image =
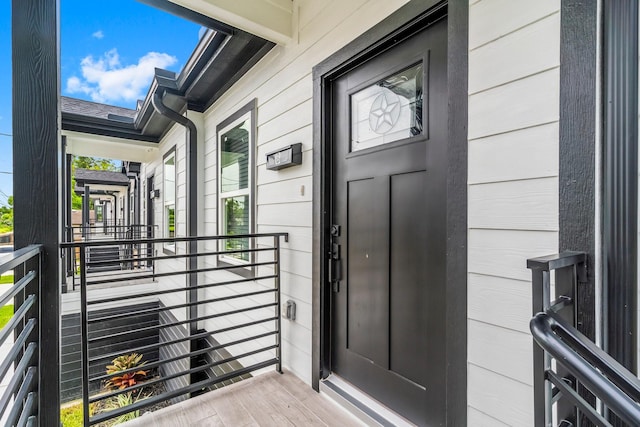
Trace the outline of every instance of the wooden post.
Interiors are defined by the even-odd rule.
[[[21,248],[33,243],[44,244],[44,253],[42,267],[42,286],[37,296],[40,309],[38,363],[39,426],[59,427],[60,398],[59,393],[59,262],[60,220],[58,158],[60,148],[58,111],[59,107],[59,67],[58,0],[13,0],[12,5],[13,134],[14,190],[14,226],[15,248]]]

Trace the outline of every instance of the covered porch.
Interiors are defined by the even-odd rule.
[[[528,11],[497,1],[375,0],[332,1],[260,0],[250,9],[222,0],[140,0],[210,27],[180,74],[157,70],[146,100],[126,114],[61,114],[57,0],[13,1],[14,151],[16,197],[15,252],[0,260],[0,272],[16,270],[16,284],[0,301],[15,300],[16,314],[0,335],[15,342],[0,371],[11,379],[0,406],[12,426],[59,426],[63,364],[70,363],[60,347],[74,345],[82,366],[66,378],[80,389],[85,427],[168,402],[174,405],[143,416],[127,425],[359,425],[526,425],[575,424],[583,416],[607,426],[617,413],[631,425],[640,425],[640,382],[632,372],[637,356],[635,335],[614,330],[609,341],[630,363],[619,364],[594,344],[597,317],[624,313],[624,319],[609,324],[637,328],[637,223],[625,228],[634,248],[628,266],[612,266],[611,271],[631,272],[633,281],[611,279],[611,307],[597,306],[593,255],[602,251],[596,235],[593,145],[584,150],[582,128],[595,133],[596,79],[576,82],[564,67],[587,69],[593,65],[558,57],[557,47],[572,52],[584,32],[596,39],[596,5],[569,0],[528,3]],[[69,154],[112,157],[141,163],[139,203],[147,210],[129,223],[158,227],[158,233],[103,241],[65,242]],[[409,136],[354,150],[349,116],[351,97],[368,87],[386,89],[374,98],[391,111],[386,95],[397,81],[433,82],[425,97],[417,88]],[[388,292],[377,306],[369,301],[375,291],[391,289],[392,270],[376,269],[394,256],[383,251],[374,259],[367,240],[381,222],[386,229],[373,246],[387,250],[397,241],[398,271],[423,273],[427,232],[415,233],[415,224],[429,224],[440,239],[431,259],[442,271],[397,281],[411,284],[411,292],[437,283],[436,298],[409,297],[394,309],[406,319],[400,355],[412,355],[402,366],[424,369],[416,381],[411,368],[402,379],[393,365],[386,312],[377,308],[391,306]],[[625,124],[637,122],[637,42],[631,50],[606,57],[610,64],[632,64],[630,86],[621,85],[611,97],[624,106],[627,92],[634,96]],[[384,418],[331,381],[341,375],[396,411]],[[143,391],[149,385],[164,387],[159,393],[102,413],[90,413],[93,403]],[[122,354],[145,353],[145,364],[105,374],[105,365]],[[103,392],[100,386],[122,374],[135,376],[142,369],[150,380]],[[430,134],[440,136],[439,157],[408,151],[394,157],[389,147],[434,147]],[[380,170],[361,159],[374,152],[385,167],[404,159],[408,164],[379,181]],[[364,419],[346,414],[324,396],[334,386]],[[576,119],[565,115],[576,104],[574,84],[593,96]],[[512,68],[513,49],[535,59],[543,51],[550,61]],[[351,334],[350,313],[345,307],[356,300],[366,332]],[[637,4],[616,8],[619,17],[634,16],[629,38],[638,36]],[[592,27],[571,31],[569,15],[580,12],[593,19]],[[119,246],[113,259],[91,259],[88,252],[103,245]],[[347,260],[360,259],[360,294],[354,293]],[[417,36],[427,36],[438,24],[441,32],[428,56]],[[440,168],[432,199],[422,190],[435,163]],[[384,219],[399,208],[388,195],[399,194],[407,215],[394,222]],[[376,191],[413,172],[412,180],[379,198]],[[385,117],[371,125],[377,111],[371,101],[360,123],[378,129]],[[359,159],[372,176],[351,176],[353,159]],[[434,353],[434,365],[415,346],[418,335]],[[439,72],[440,84],[415,65],[416,58]],[[68,274],[78,280],[70,293],[61,296],[61,283]],[[367,203],[353,205],[346,195],[368,191]],[[583,183],[593,191],[564,191],[564,182]],[[433,219],[415,206],[428,200],[436,209]],[[636,187],[632,187],[634,205],[620,221],[637,218]],[[360,353],[343,337],[362,336]],[[65,265],[64,254],[77,251],[79,263]],[[434,313],[436,322],[415,322],[421,313]],[[65,343],[64,327],[79,337],[79,342]],[[116,275],[89,269],[118,265]],[[485,81],[495,63],[505,72]],[[637,183],[637,160],[626,172]],[[381,220],[356,229],[362,218]],[[355,182],[369,182],[361,190],[348,190]],[[70,295],[76,306],[61,314]],[[356,232],[364,244],[353,253]],[[74,324],[64,325],[64,314],[74,315]],[[387,387],[386,378],[398,379],[397,387]],[[628,28],[606,20],[605,28]],[[340,175],[343,194],[333,191]],[[366,286],[382,278],[374,292]],[[411,77],[395,75],[416,69]],[[121,272],[127,267],[135,280]]]

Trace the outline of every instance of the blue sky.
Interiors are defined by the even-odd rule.
[[[136,99],[143,98],[148,89],[154,66],[178,72],[197,44],[200,27],[194,24],[132,0],[60,0],[61,54],[61,91],[62,95],[131,108],[135,108]],[[3,154],[0,158],[0,203],[4,203],[7,195],[13,194],[11,175],[2,172],[12,172],[11,140],[11,133],[11,1],[0,1],[0,150]]]

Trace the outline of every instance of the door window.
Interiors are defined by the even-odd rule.
[[[402,71],[389,76],[350,95],[351,113],[351,151],[361,150],[422,134],[423,128],[422,118],[423,102],[423,64],[421,62]]]

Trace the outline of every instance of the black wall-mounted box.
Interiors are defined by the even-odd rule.
[[[278,170],[292,166],[299,165],[302,163],[302,143],[296,143],[279,149],[266,154],[266,166],[267,170]]]

